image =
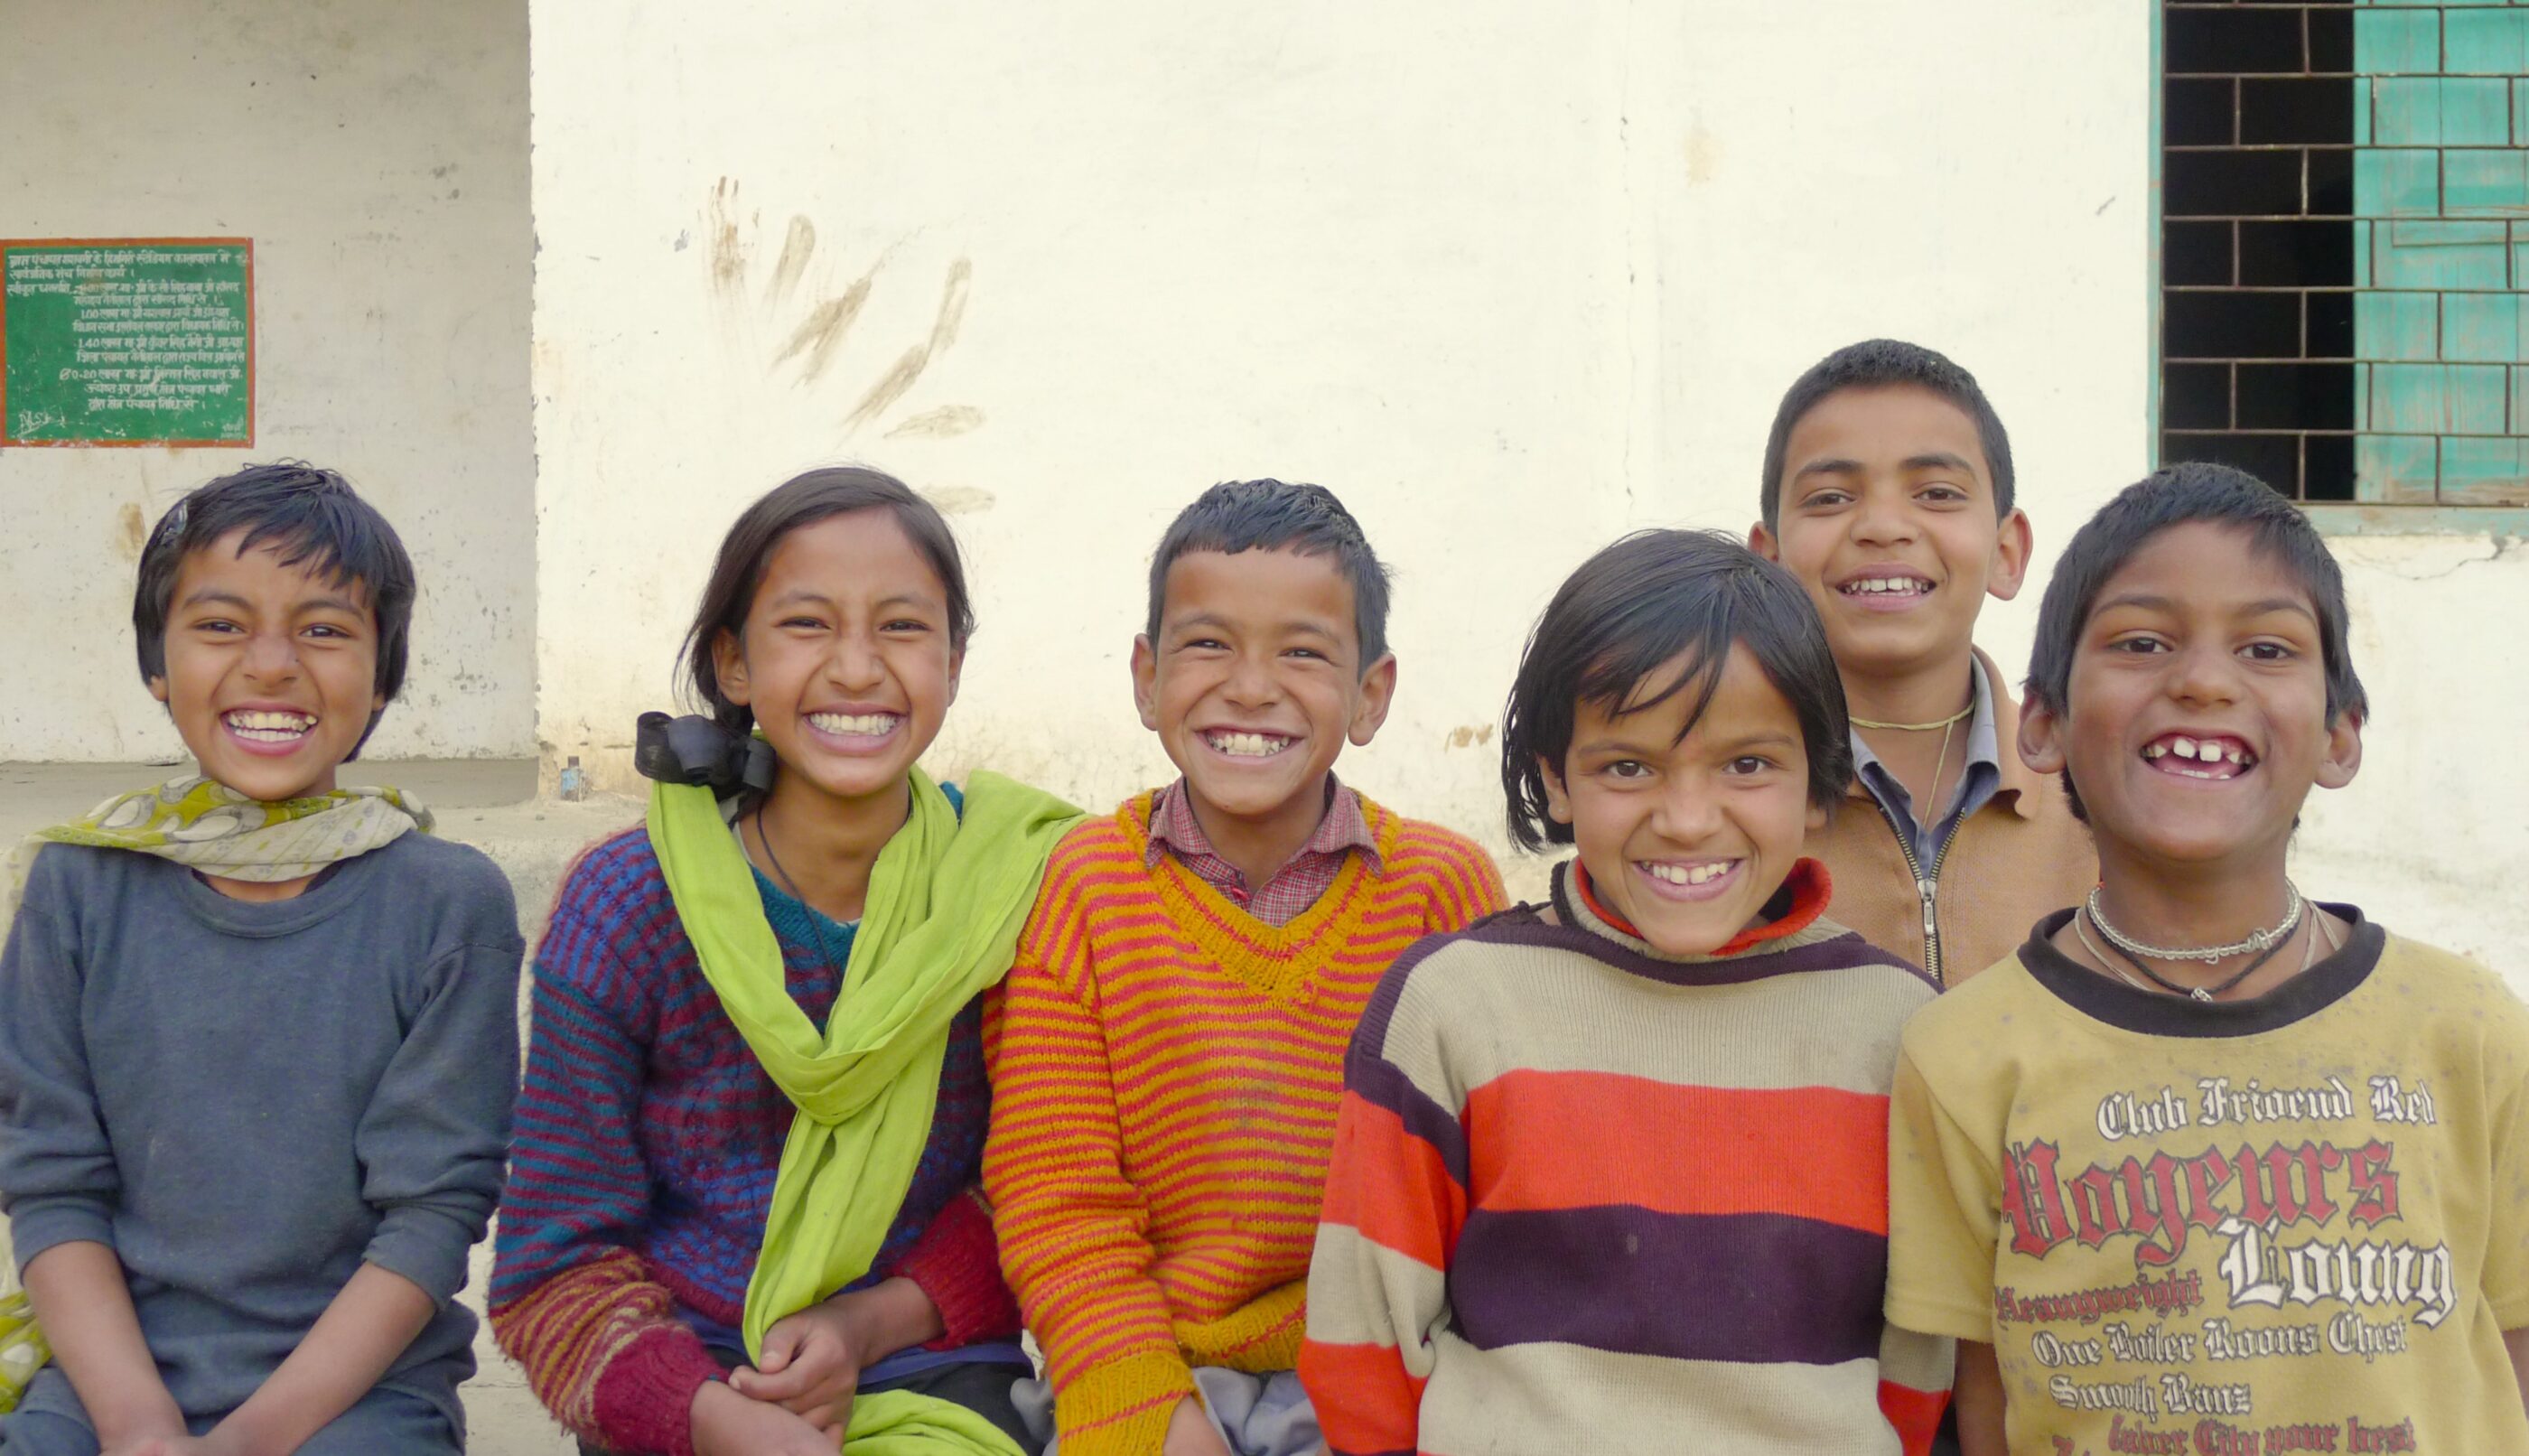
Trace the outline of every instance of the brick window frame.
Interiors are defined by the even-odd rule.
[[[2159,306],[2153,445],[2161,461],[2212,458],[2245,467],[2337,525],[2410,530],[2431,517],[2465,528],[2492,509],[2529,507],[2529,5],[2302,0],[2165,0],[2158,11],[2158,213],[2154,243]]]

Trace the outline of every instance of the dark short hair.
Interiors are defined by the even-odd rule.
[[[1803,732],[1811,804],[1832,811],[1849,786],[1854,764],[1844,688],[1821,621],[1803,588],[1789,572],[1719,532],[1657,529],[1630,534],[1595,554],[1564,581],[1532,631],[1505,711],[1501,767],[1511,838],[1531,852],[1573,841],[1573,831],[1548,814],[1543,763],[1564,764],[1583,702],[1639,712],[1691,689],[1698,695],[1684,731],[1690,731],[1708,707],[1733,645],[1744,646],[1793,708]],[[1647,696],[1640,696],[1648,678],[1682,656],[1686,671]]]
[[[870,509],[887,509],[943,584],[951,650],[964,648],[976,624],[956,537],[937,508],[896,477],[866,467],[826,467],[796,475],[751,504],[725,536],[678,658],[693,692],[723,728],[743,731],[755,722],[750,708],[728,700],[720,683],[712,646],[722,631],[739,639],[773,552],[788,533],[834,516]]]
[[[1281,550],[1328,558],[1351,585],[1361,671],[1365,673],[1388,652],[1385,632],[1389,598],[1389,573],[1372,549],[1356,519],[1330,491],[1320,486],[1268,479],[1216,483],[1180,512],[1161,538],[1150,567],[1147,634],[1156,642],[1161,631],[1166,576],[1174,562],[1190,552],[1215,552],[1233,555],[1250,550]]]
[[[2067,710],[2072,661],[2100,593],[2118,571],[2155,537],[2177,526],[2195,521],[2237,527],[2248,534],[2251,549],[2284,567],[2308,594],[2318,621],[2328,720],[2332,726],[2344,712],[2368,713],[2367,694],[2349,657],[2349,616],[2341,568],[2316,528],[2291,502],[2251,474],[2220,463],[2188,462],[2168,466],[2124,489],[2075,532],[2057,563],[2040,607],[2025,691],[2028,701],[2060,716]],[[2068,772],[2064,780],[2077,813],[2081,808]]]
[[[144,544],[137,569],[133,611],[138,671],[144,682],[166,676],[165,638],[178,577],[185,558],[242,530],[239,553],[268,547],[289,566],[307,566],[339,587],[359,586],[374,620],[378,636],[374,691],[389,702],[399,694],[407,670],[409,625],[417,589],[414,567],[395,529],[338,472],[294,460],[245,467],[193,489],[163,513]],[[382,706],[371,718],[351,758],[382,717]]]
[[[1873,339],[1843,347],[1809,367],[1791,385],[1777,408],[1765,447],[1760,502],[1761,517],[1769,530],[1779,528],[1781,489],[1789,436],[1803,418],[1828,397],[1841,391],[1909,386],[1924,390],[1952,404],[1973,421],[1986,461],[1998,518],[2006,518],[2014,508],[2016,479],[2008,434],[1986,396],[1970,372],[1932,349],[1897,340]]]

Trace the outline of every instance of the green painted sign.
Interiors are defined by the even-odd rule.
[[[251,445],[253,436],[253,341],[250,241],[207,240],[0,241],[0,446]]]

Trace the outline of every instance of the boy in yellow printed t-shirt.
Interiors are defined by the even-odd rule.
[[[2349,659],[2342,577],[2323,542],[2291,504],[2240,471],[2194,463],[2163,471],[2122,493],[2071,542],[2043,602],[2018,748],[2037,772],[2060,775],[2099,842],[2101,886],[2083,905],[2043,919],[2018,954],[1917,1013],[1907,1027],[1892,1105],[1890,1321],[1960,1340],[1957,1409],[1964,1453],[2031,1453],[2529,1452],[2529,1010],[2483,967],[2386,932],[2352,906],[2305,901],[2286,877],[2286,850],[2310,785],[2342,786],[2358,769],[2365,697]]]

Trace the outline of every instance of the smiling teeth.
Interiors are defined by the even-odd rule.
[[[251,742],[286,743],[301,737],[318,722],[313,716],[291,712],[263,710],[240,710],[224,715],[224,722],[240,737]]]
[[[1681,865],[1662,862],[1649,862],[1643,867],[1650,876],[1665,883],[1688,886],[1701,886],[1729,872],[1736,861],[1722,861],[1691,865]]]
[[[1249,757],[1265,757],[1279,752],[1291,742],[1290,738],[1260,733],[1232,731],[1208,734],[1208,740],[1215,750],[1230,756]]]
[[[1841,590],[1845,594],[1920,594],[1928,589],[1928,583],[1914,578],[1878,577],[1862,579],[1847,583]]]
[[[821,713],[809,715],[809,723],[822,731],[842,736],[881,736],[891,730],[898,720],[897,715],[886,714],[850,715]]]
[[[2174,754],[2179,758],[2208,764],[2228,763],[2245,768],[2254,764],[2254,756],[2237,747],[2229,747],[2216,740],[2198,740],[2182,736],[2174,736],[2163,742],[2156,742],[2145,747],[2144,756],[2150,760],[2159,760]]]

